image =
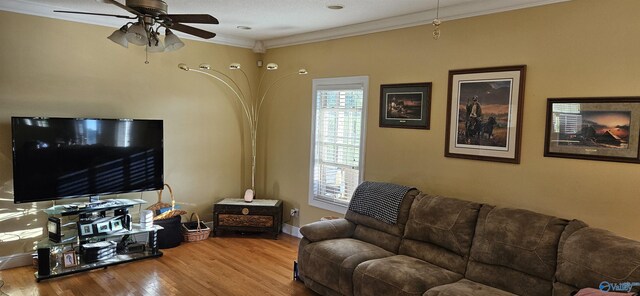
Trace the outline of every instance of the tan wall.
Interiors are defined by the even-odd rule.
[[[109,118],[151,118],[164,120],[165,180],[174,187],[177,200],[188,211],[198,210],[203,219],[210,221],[212,217],[211,208],[214,201],[222,197],[238,196],[246,186],[248,173],[241,170],[241,163],[245,163],[241,147],[243,119],[239,117],[239,107],[222,87],[211,79],[197,73],[180,71],[176,65],[181,62],[194,66],[206,61],[219,69],[225,69],[232,60],[248,66],[255,65],[256,55],[250,50],[186,40],[186,46],[177,52],[150,55],[150,64],[146,65],[143,48],[131,45],[127,50],[105,39],[115,29],[3,12],[0,13],[0,155],[0,233],[23,231],[21,235],[28,236],[29,230],[41,231],[45,225],[46,218],[36,210],[52,205],[46,202],[14,205],[12,196],[6,192],[12,176],[10,116],[88,117]],[[31,251],[33,238],[0,242],[0,256]],[[142,198],[155,203],[156,195],[152,192],[145,192]],[[251,77],[256,76],[256,71],[245,67]],[[139,197],[140,193],[121,197]]]
[[[413,185],[428,192],[506,206],[525,208],[567,218],[576,218],[638,240],[640,223],[634,218],[640,203],[635,184],[640,176],[638,165],[542,157],[546,98],[553,97],[640,95],[637,70],[640,66],[640,24],[634,15],[640,8],[640,2],[633,0],[575,0],[570,2],[443,23],[441,40],[431,40],[431,25],[317,43],[268,50],[264,62],[276,61],[280,64],[279,72],[266,75],[266,82],[306,66],[314,75],[284,79],[271,92],[264,106],[259,132],[258,197],[284,199],[287,209],[295,207],[301,208],[301,217],[286,222],[297,226],[317,220],[322,216],[336,214],[308,206],[308,183],[311,118],[311,78],[368,75],[370,80],[366,149],[365,179]],[[221,197],[238,196],[248,185],[248,164],[240,149],[247,146],[240,110],[228,91],[207,77],[178,70],[176,65],[181,62],[194,66],[206,61],[218,69],[225,69],[229,62],[239,61],[254,81],[258,74],[252,66],[257,57],[249,50],[187,40],[184,48],[177,52],[151,55],[149,65],[144,65],[144,52],[140,47],[122,48],[105,39],[115,29],[0,12],[0,194],[0,233],[43,228],[44,216],[37,211],[50,203],[14,205],[4,185],[12,179],[10,116],[42,116],[159,118],[165,121],[165,179],[175,187],[177,199],[186,209],[198,211],[205,220],[211,220],[211,204]],[[447,158],[443,156],[448,71],[453,69],[522,64],[528,65],[524,110],[522,162],[516,165]],[[430,131],[378,128],[379,84],[433,81],[433,105]],[[0,256],[31,251],[33,238],[0,243]],[[144,193],[143,198],[154,203],[155,193]]]
[[[640,203],[640,198],[636,184],[640,179],[640,167],[636,164],[617,163],[543,157],[546,100],[550,97],[640,96],[640,23],[637,19],[640,1],[634,0],[601,1],[597,0],[576,0],[570,2],[460,20],[443,22],[441,39],[435,42],[431,37],[432,26],[422,26],[337,40],[268,50],[267,60],[286,60],[288,64],[306,66],[316,78],[364,75],[370,76],[366,140],[365,179],[412,185],[431,193],[505,206],[524,208],[566,218],[580,218],[594,226],[605,228],[634,239],[640,239],[640,220],[636,219]],[[449,158],[444,157],[448,70],[454,69],[527,64],[521,164],[517,165]],[[260,183],[268,194],[285,200],[288,208],[299,206],[301,217],[288,222],[294,225],[309,223],[331,213],[308,205],[308,184],[311,118],[311,84],[288,81],[277,89],[265,110],[268,132],[261,137],[263,161],[260,167]],[[433,81],[433,103],[431,111],[431,131],[378,127],[379,84]]]

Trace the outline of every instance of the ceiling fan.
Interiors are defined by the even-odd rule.
[[[132,14],[131,16],[88,12],[55,10],[53,12],[114,17],[135,20],[126,24],[107,38],[124,47],[128,47],[128,43],[132,43],[136,45],[145,46],[148,52],[155,52],[172,51],[181,48],[184,44],[171,30],[179,31],[205,39],[209,39],[215,37],[215,33],[182,24],[183,23],[219,24],[218,20],[213,16],[206,14],[167,14],[168,6],[166,2],[162,0],[126,0],[124,4],[114,0],[95,0],[99,2],[110,4],[117,6],[127,11]],[[163,45],[159,38],[160,34],[159,29],[165,27],[165,41]]]

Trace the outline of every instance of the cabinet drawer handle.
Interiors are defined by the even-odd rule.
[[[242,210],[242,214],[244,215],[248,215],[249,213],[249,209],[247,208],[243,208]]]

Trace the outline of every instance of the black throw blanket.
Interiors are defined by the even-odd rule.
[[[389,224],[396,224],[402,200],[406,193],[410,190],[415,188],[395,184],[375,182],[365,181],[356,188],[349,205],[349,210],[363,215],[368,216]]]

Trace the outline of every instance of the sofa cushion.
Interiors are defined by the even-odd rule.
[[[516,295],[502,290],[465,279],[463,279],[457,282],[436,287],[429,290],[423,296],[516,296]]]
[[[567,228],[561,239],[558,258],[558,265],[556,273],[556,291],[569,291],[563,285],[571,287],[575,290],[586,288],[600,288],[601,283],[606,290],[607,282],[610,288],[615,284],[634,283],[640,282],[640,242],[621,237],[605,230],[588,227],[581,221],[572,221]],[[640,287],[635,286],[632,291],[638,291]],[[557,295],[567,295],[562,292]]]
[[[359,265],[355,269],[353,278],[354,286],[354,295],[421,295],[427,290],[436,286],[454,282],[458,280],[462,279],[462,275],[439,267],[416,258],[402,255],[395,256],[367,261]]]
[[[409,215],[409,211],[414,200],[415,196],[419,194],[418,190],[412,189],[407,192],[401,204],[396,224],[391,225],[371,217],[348,210],[345,216],[346,219],[356,224],[356,228],[353,237],[379,246],[391,252],[397,253],[401,238]]]
[[[566,220],[521,209],[497,208],[493,206],[483,205],[480,211],[471,250],[469,262],[465,278],[513,293],[525,295],[550,295],[552,291],[552,280],[555,273],[557,255],[560,236],[567,224]]]
[[[349,238],[341,239],[325,240],[308,244],[301,250],[302,254],[301,262],[305,263],[299,265],[300,270],[303,275],[305,280],[310,279],[316,283],[334,290],[345,295],[352,295],[352,282],[353,272],[357,265],[368,260],[386,257],[393,256],[394,254],[372,244],[362,241]]]
[[[480,204],[446,197],[426,195],[421,194],[416,197],[410,211],[410,215],[405,228],[405,233],[398,253],[421,259],[441,267],[463,274],[465,273],[469,252],[476,225]]]

